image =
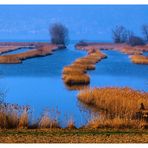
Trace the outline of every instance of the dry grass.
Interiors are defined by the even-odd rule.
[[[71,88],[72,85],[76,85],[78,86],[80,85],[85,86],[89,84],[90,83],[90,79],[88,75],[86,74],[85,74],[87,70],[94,70],[95,68],[95,64],[103,58],[107,57],[106,56],[96,49],[91,49],[89,50],[88,51],[88,55],[84,57],[78,59],[71,64],[71,65],[64,67],[63,72],[63,73],[62,77],[66,85],[69,85]],[[72,88],[69,89],[77,89],[76,87],[72,87]],[[79,89],[81,87],[77,88]]]
[[[133,117],[140,107],[141,102],[142,103],[147,107],[148,107],[148,93],[144,93],[130,89],[131,88],[92,88],[94,89],[88,88],[90,89],[87,89],[80,91],[78,95],[78,99],[88,105],[91,105],[99,109],[99,110],[103,110],[111,117],[130,118],[130,119]]]
[[[133,63],[138,64],[148,64],[148,56],[138,55],[132,55],[130,58]]]
[[[75,123],[73,119],[72,118],[68,121],[67,128],[70,129],[75,129],[76,127],[75,128]]]
[[[29,108],[27,107],[21,107],[14,105],[1,105],[0,110],[0,129],[9,129],[13,128],[24,129],[33,128],[37,129],[38,128],[59,128],[60,126],[57,120],[57,119],[50,118],[45,112],[41,118],[41,119],[34,124],[29,122]]]
[[[29,121],[28,116],[28,112],[27,108],[24,108],[24,109],[19,119],[19,122],[18,127],[21,128],[28,128]]]
[[[112,119],[108,118],[95,117],[91,119],[85,127],[88,128],[98,128],[105,129],[103,128],[119,129],[143,129],[148,128],[148,125],[146,121],[142,120],[138,120],[134,119],[136,120],[132,119],[122,118],[117,117]]]
[[[100,111],[99,117],[93,117],[89,122],[87,126],[85,127],[98,128],[148,128],[148,124],[147,121],[148,117],[142,117],[137,116],[137,113],[139,113],[141,103],[143,103],[146,109],[148,106],[148,93],[141,92],[133,90],[129,88],[92,88],[94,89],[88,88],[88,89],[82,90],[79,92],[78,97],[79,100],[91,107],[93,107],[99,111]]]
[[[142,55],[144,53],[142,51],[130,48],[124,48],[120,51],[122,52],[129,55]]]
[[[68,74],[70,75],[65,75],[64,78],[64,82],[68,85],[86,85],[90,83],[90,79],[88,75],[86,74],[82,74],[74,75],[76,74],[72,75]]]
[[[32,49],[32,50],[16,54],[13,54],[0,56],[0,63],[10,63],[8,64],[15,63],[21,63],[23,59],[24,60],[30,58],[36,57],[39,56],[44,56],[50,54],[52,54],[52,51],[57,48],[57,46],[52,44],[48,45],[45,45],[40,47],[36,47],[36,49]]]
[[[41,118],[38,125],[39,128],[59,128],[60,127],[58,122],[56,121],[58,120],[52,119],[51,119],[47,113],[44,113],[44,114]]]
[[[73,73],[73,75],[78,74],[84,74],[86,72],[84,68],[80,68],[79,66],[79,68],[74,66],[67,66],[66,68],[65,66],[62,73],[64,74],[68,74],[72,75]]]

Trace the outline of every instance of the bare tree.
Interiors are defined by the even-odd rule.
[[[63,25],[59,23],[56,23],[52,25],[49,30],[51,37],[51,42],[54,44],[66,46],[66,45],[68,42],[68,29]]]
[[[141,45],[145,45],[145,43],[143,39],[143,38],[136,36],[130,36],[127,43],[132,46]]]
[[[113,35],[113,39],[115,43],[122,43],[126,42],[127,38],[127,32],[125,28],[126,27],[120,26],[116,26],[112,31]]]
[[[145,41],[148,42],[148,25],[143,25],[142,28],[142,32],[144,36]]]

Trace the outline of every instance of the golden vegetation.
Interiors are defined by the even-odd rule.
[[[98,108],[98,109],[106,111],[111,117],[123,117],[127,118],[130,117],[130,118],[137,112],[139,108],[141,103],[143,103],[147,108],[148,106],[148,93],[144,93],[133,90],[129,88],[113,88],[109,87],[111,88],[91,88],[80,91],[78,95],[78,99],[83,102],[89,105],[92,105]]]
[[[70,129],[75,129],[76,127],[75,128],[75,123],[73,119],[72,118],[68,121],[67,128]]]
[[[57,120],[53,119],[51,119],[47,113],[44,113],[44,114],[41,118],[38,125],[39,128],[59,128],[60,126]]]
[[[132,55],[130,58],[133,63],[138,64],[148,64],[148,56],[138,55]]]
[[[52,54],[52,51],[56,49],[58,47],[55,45],[51,44],[49,45],[45,45],[37,47],[29,51],[24,52],[16,54],[13,54],[0,56],[0,63],[11,63],[9,64],[14,63],[21,63],[22,61],[23,60],[34,57],[40,56],[44,56],[50,54]],[[12,50],[10,47],[10,51]]]
[[[140,105],[143,104],[147,109],[148,105],[148,93],[141,92],[133,90],[129,88],[113,88],[109,87],[111,88],[90,88],[83,90],[80,91],[78,95],[78,99],[82,102],[97,109],[100,113],[100,116],[97,120],[96,118],[91,121],[88,125],[92,127],[127,127],[144,126],[148,126],[148,125],[145,120],[144,122],[143,120],[148,119],[148,117],[144,118],[139,118],[138,114],[140,109]],[[101,112],[103,113],[102,116],[105,118],[102,120],[101,116]],[[148,114],[148,109],[147,112]]]
[[[86,126],[86,128],[109,128],[114,129],[112,128],[119,129],[130,129],[128,128],[135,129],[143,129],[148,128],[148,125],[146,121],[142,120],[137,120],[133,119],[133,120],[125,118],[121,118],[117,117],[112,119],[104,117],[105,118],[97,117],[96,118],[92,118],[88,123]]]
[[[19,107],[15,105],[0,105],[0,128],[27,128],[28,126],[28,114],[27,107],[22,109],[19,109]]]
[[[101,49],[112,50],[116,50],[126,54],[129,55],[132,62],[138,64],[148,64],[148,57],[146,56],[141,55],[144,54],[142,53],[148,51],[148,45],[132,46],[125,44],[121,44],[105,43],[87,43],[86,46],[84,46],[77,44],[76,47],[77,48],[81,50],[85,50],[88,51],[90,49],[96,48]]]
[[[16,105],[5,105],[1,104],[0,107],[0,129],[6,129],[17,128],[21,129],[38,128],[59,128],[60,126],[57,120],[58,119],[53,119],[48,116],[48,114],[44,114],[39,121],[38,120],[35,124],[29,123],[29,108],[27,107],[20,107]]]
[[[106,56],[96,49],[91,49],[89,50],[88,51],[88,55],[84,57],[78,59],[71,64],[71,65],[64,67],[63,72],[63,73],[62,77],[66,85],[69,85],[70,87],[75,85],[79,86],[80,85],[85,86],[89,84],[90,82],[90,77],[86,74],[85,74],[87,70],[94,70],[95,68],[95,64],[103,58],[107,57]],[[75,89],[75,87],[72,87],[72,89]]]

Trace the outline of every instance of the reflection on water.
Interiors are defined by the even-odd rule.
[[[78,51],[71,47],[68,49],[60,50],[55,52],[53,55],[49,56],[30,59],[26,60],[21,64],[0,64],[0,70],[2,77],[0,81],[0,86],[7,89],[7,94],[6,101],[10,103],[17,103],[20,105],[30,105],[33,111],[35,117],[39,117],[39,116],[45,108],[53,109],[57,109],[60,113],[60,121],[64,126],[66,123],[68,118],[74,118],[77,126],[84,124],[90,117],[90,110],[86,110],[84,106],[77,100],[76,96],[79,91],[72,91],[68,90],[61,79],[62,75],[61,73],[64,66],[68,65],[78,58],[86,54],[86,53],[82,51]],[[147,77],[148,73],[148,66],[144,65],[137,65],[130,62],[127,55],[122,54],[118,52],[112,51],[104,51],[108,56],[108,58],[103,60],[96,65],[96,70],[92,71],[88,71],[91,76],[91,86],[102,86],[100,87],[109,86],[129,86],[133,88],[148,91],[148,81]]]

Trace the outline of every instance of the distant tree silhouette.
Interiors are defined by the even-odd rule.
[[[145,44],[144,40],[140,37],[136,36],[132,35],[134,36],[130,36],[127,43],[132,46],[141,45],[145,45]]]
[[[113,30],[112,28],[113,41],[116,43],[122,43],[126,42],[127,38],[127,29],[126,31],[125,27],[121,26],[116,26]]]
[[[56,23],[52,25],[49,30],[51,37],[51,43],[59,45],[64,45],[65,47],[68,42],[68,29],[63,25],[59,23]]]
[[[143,25],[142,28],[142,32],[144,36],[145,41],[148,42],[148,25]]]

